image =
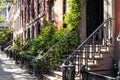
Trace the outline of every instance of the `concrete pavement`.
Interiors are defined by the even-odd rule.
[[[15,62],[6,57],[5,54],[3,54],[0,50],[0,80],[38,80],[36,78],[29,74],[24,70],[18,67],[15,63]]]

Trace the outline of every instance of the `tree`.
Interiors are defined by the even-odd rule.
[[[6,4],[13,4],[14,0],[0,0],[0,12]]]
[[[0,15],[0,23],[4,22],[4,18]]]
[[[12,36],[11,34],[13,33],[9,30],[9,29],[5,27],[6,28],[0,28],[0,46],[11,40]],[[4,7],[5,5],[11,3],[9,4],[13,3],[13,0],[0,0],[0,13],[1,11]],[[1,13],[0,15],[0,23],[4,22],[5,19],[3,17]]]
[[[1,13],[1,11],[4,7],[5,5],[9,4],[13,4],[14,1],[12,0],[0,0],[0,11]],[[2,22],[4,22],[4,19],[0,13],[0,24]]]
[[[7,42],[11,40],[12,36],[12,31],[8,30],[10,29],[4,28],[0,28],[0,46],[5,44]]]

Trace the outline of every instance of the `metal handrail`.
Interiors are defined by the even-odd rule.
[[[92,63],[95,64],[95,59],[96,61],[95,55],[98,54],[99,54],[99,57],[102,57],[100,56],[102,52],[102,47],[104,46],[107,51],[107,44],[111,44],[112,40],[112,32],[111,34],[112,28],[111,29],[112,22],[111,24],[112,19],[110,18],[109,18],[101,24],[95,31],[92,31],[94,32],[82,42],[71,54],[71,56],[70,54],[68,58],[67,56],[67,58],[63,63],[62,65],[63,69],[63,80],[68,79],[67,71],[69,71],[70,69],[71,68],[71,70],[72,70],[71,73],[72,77],[75,77],[75,75],[80,75],[78,74],[82,75],[81,71],[83,72],[84,72],[85,69],[86,70],[90,69],[88,67],[89,63],[88,65],[89,60],[92,60]],[[84,66],[84,70],[83,70],[81,70],[82,68]],[[73,67],[72,69],[71,67],[71,64]],[[82,77],[80,76],[79,76],[80,78]],[[83,60],[84,58],[84,62]],[[76,74],[73,74],[74,73]]]
[[[34,58],[36,57],[33,58],[37,60],[38,59],[39,59],[39,60],[46,56],[52,49],[64,39],[65,39],[68,34],[72,31],[74,27],[71,27],[70,31],[69,29],[68,31],[60,40],[59,38],[59,42],[58,40],[53,46],[52,44],[52,48],[51,46],[47,51],[48,52],[43,53],[45,54],[43,55],[39,58]],[[33,57],[34,56],[28,55],[25,56],[29,56]]]
[[[32,60],[37,61],[41,61],[41,59],[42,59],[49,54],[50,51],[58,44],[64,39],[65,39],[68,34],[72,31],[74,27],[73,27],[68,31],[67,32],[59,41],[57,41],[46,53],[39,58],[38,58],[34,56],[28,55],[23,56],[27,58],[27,59],[32,58]],[[33,62],[32,65],[33,65],[35,64]],[[34,68],[34,66],[33,66],[33,70]],[[44,67],[44,66],[43,65],[43,67]]]
[[[70,30],[58,41],[49,49],[46,53],[39,58],[40,59],[41,59],[47,55],[52,49],[64,39],[65,39],[68,34],[74,29],[72,27],[71,30]]]
[[[50,48],[48,51],[39,58],[38,58],[34,56],[29,55],[25,55],[26,57],[30,57],[34,59],[32,60],[37,60],[35,61],[40,60],[43,58],[47,55],[48,55],[49,52],[58,44],[64,39],[65,39],[68,34],[72,31],[74,27],[72,27],[64,36],[51,47]]]
[[[102,79],[111,80],[117,80],[113,77],[112,77],[100,74],[93,72],[86,72],[88,77],[88,75],[90,75],[91,79],[92,78],[94,77],[91,77],[92,76],[95,76]]]
[[[10,41],[5,44],[6,45],[1,46],[1,49],[3,49],[10,45],[12,45],[13,41],[13,40]]]
[[[69,60],[70,60],[73,55],[76,55],[76,52],[89,40],[100,28],[105,27],[103,25],[108,22],[112,20],[113,19],[109,18],[99,26],[93,33],[80,44],[77,48],[78,49],[75,49],[71,55],[64,61],[63,65],[65,65],[65,63]]]
[[[33,57],[35,58],[33,59],[39,60],[45,57],[52,49],[64,39],[65,39],[68,34],[73,30],[73,26],[64,36],[51,47],[49,48],[47,52],[44,52],[46,53],[39,58]],[[25,55],[28,56],[32,57],[34,56],[29,55]]]

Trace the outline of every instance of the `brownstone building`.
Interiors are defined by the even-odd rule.
[[[43,27],[43,20],[45,15],[48,22],[49,21],[53,22],[55,26],[57,29],[62,28],[64,27],[63,22],[64,16],[63,16],[67,10],[67,0],[15,0],[15,2],[16,4],[11,6],[9,12],[9,21],[11,25],[11,29],[12,29],[14,33],[14,37],[13,35],[14,39],[16,36],[21,34],[23,37],[24,38],[33,38],[37,37],[40,32],[42,27]],[[112,58],[114,55],[116,63],[118,63],[118,61],[120,58],[120,49],[119,40],[117,40],[118,36],[120,33],[120,7],[120,0],[88,0],[85,2],[84,2],[85,0],[80,0],[82,5],[81,17],[80,26],[80,33],[79,35],[81,39],[81,43],[83,41],[92,34],[92,32],[99,28],[99,25],[103,24],[103,22],[110,18],[112,19],[112,21],[111,28],[108,28],[108,32],[105,34],[110,34],[108,35],[104,35],[110,37],[112,44],[112,48],[108,51],[112,54],[109,54],[109,57],[106,57],[104,58],[109,60],[106,60],[101,68],[105,68],[108,69],[112,67]],[[99,34],[102,35],[103,35],[103,33]],[[103,41],[104,41],[103,37],[102,40]],[[106,26],[105,24],[104,26]],[[104,30],[103,31],[104,33]]]
[[[14,30],[14,36],[15,38],[17,34],[21,34],[24,35],[24,38],[33,38],[35,37],[40,33],[42,25],[43,25],[43,17],[46,16],[47,21],[49,21],[53,22],[57,29],[58,28],[63,27],[63,14],[65,13],[64,8],[65,8],[64,3],[65,5],[64,1],[65,2],[64,0],[55,0],[57,1],[51,0],[20,0],[22,1],[18,0],[15,0],[15,5],[10,6],[9,15],[9,22],[10,22],[12,26],[11,28],[15,27]]]

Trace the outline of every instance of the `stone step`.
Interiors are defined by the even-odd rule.
[[[107,49],[100,49],[100,50],[96,48],[94,50],[91,48],[89,49],[87,49],[87,53],[94,53],[92,52],[96,53],[105,52],[109,52],[109,51],[108,47]],[[86,50],[84,48],[81,52],[81,50],[76,51],[79,53],[86,53]]]
[[[89,47],[90,47],[88,52],[86,53],[89,54],[89,55],[91,59],[88,59],[88,70],[94,70],[92,71],[97,70],[101,70],[103,67],[103,69],[107,69],[109,68],[105,68],[105,67],[107,63],[104,63],[104,60],[107,62],[111,61],[107,58],[110,57],[109,47],[105,48],[107,47],[101,46],[97,46],[97,44],[95,50],[96,52],[94,54],[94,59],[91,57],[93,56],[92,52],[93,54],[92,50],[93,52],[92,47],[90,44]],[[62,64],[67,57],[69,57],[70,54],[64,54],[65,59],[61,60],[60,63],[61,64],[56,65],[57,69],[55,70],[50,71],[50,74],[52,74],[48,76],[50,77],[50,76],[53,78],[49,79],[48,78],[43,80],[62,80],[62,75],[63,77],[62,72]],[[75,69],[77,72],[79,68],[80,71],[79,67],[78,62],[79,64],[78,60],[80,59],[81,60],[83,64],[81,65],[85,65],[86,56],[85,55],[85,51],[84,49],[82,54],[80,51],[79,49],[78,52],[83,55],[75,56],[76,58],[75,57],[76,60],[75,65],[76,63]],[[75,79],[76,80],[80,80],[80,76],[76,76]],[[101,47],[101,51],[100,49],[101,52],[97,51],[99,50],[99,47]]]
[[[56,77],[49,74],[42,74],[43,78],[43,80],[58,80]]]
[[[91,67],[95,66],[99,66],[99,64],[91,62],[88,62],[88,66]],[[75,64],[78,65],[79,62],[77,60]],[[82,62],[82,65],[85,65],[85,62]]]
[[[43,80],[62,80],[62,75],[61,77],[62,73],[63,72],[56,71],[52,71],[52,73],[50,74],[43,74]],[[79,76],[77,75],[75,75],[75,80],[80,80]],[[59,74],[60,77],[58,77]]]
[[[62,71],[52,70],[49,72],[58,79],[62,80]]]

